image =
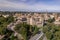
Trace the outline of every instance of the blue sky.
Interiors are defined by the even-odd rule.
[[[45,10],[50,11],[56,11],[54,12],[58,11],[59,13],[60,9],[60,0],[0,0],[0,10],[3,11],[37,11],[35,12],[43,11],[47,11]]]

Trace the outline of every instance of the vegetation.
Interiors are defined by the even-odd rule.
[[[48,40],[60,40],[60,25],[56,25],[52,23],[53,21],[50,22],[50,19],[49,22],[43,27],[43,31],[45,34]]]
[[[24,40],[29,40],[27,39],[31,37],[31,36],[36,34],[39,30],[40,29],[35,26],[30,25],[25,23],[20,23],[19,25],[18,23],[14,29],[23,36]]]
[[[1,37],[2,35],[6,35],[0,40],[17,40],[17,38],[13,36],[14,32],[10,30],[7,29],[7,25],[12,22],[14,21],[14,20],[13,16],[8,16],[10,17],[5,18],[2,16],[0,16],[0,33]]]
[[[14,36],[14,32],[10,30],[6,29],[5,36],[1,39],[4,40],[17,40],[17,37]]]
[[[12,22],[14,21],[12,20],[14,20],[12,16],[10,16],[6,18],[5,18],[2,16],[0,16],[0,35],[2,35],[7,31],[5,31],[7,27],[8,24]]]
[[[6,18],[6,21],[8,24],[14,21],[14,17],[12,16],[10,16]]]
[[[51,23],[55,21],[55,19],[53,18],[51,18],[46,21],[50,23]]]

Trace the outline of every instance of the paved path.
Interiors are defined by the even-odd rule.
[[[21,35],[19,33],[14,30],[15,24],[16,26],[19,22],[19,20],[14,23],[10,23],[7,27],[8,30],[11,30],[15,32],[15,35]]]
[[[30,40],[38,40],[43,36],[43,32],[37,34],[36,35],[29,39]]]
[[[14,23],[10,23],[7,27],[9,30],[16,31],[14,30],[15,24],[16,26],[19,22],[19,20]]]

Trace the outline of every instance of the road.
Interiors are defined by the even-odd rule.
[[[43,32],[39,32],[41,33],[38,33],[34,36],[29,39],[30,40],[38,40],[43,36]]]

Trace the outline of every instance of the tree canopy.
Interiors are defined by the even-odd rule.
[[[20,23],[19,25],[18,23],[14,29],[23,36],[24,40],[28,40],[31,36],[36,34],[39,30],[40,29],[36,27],[38,26],[33,26],[26,23]]]

